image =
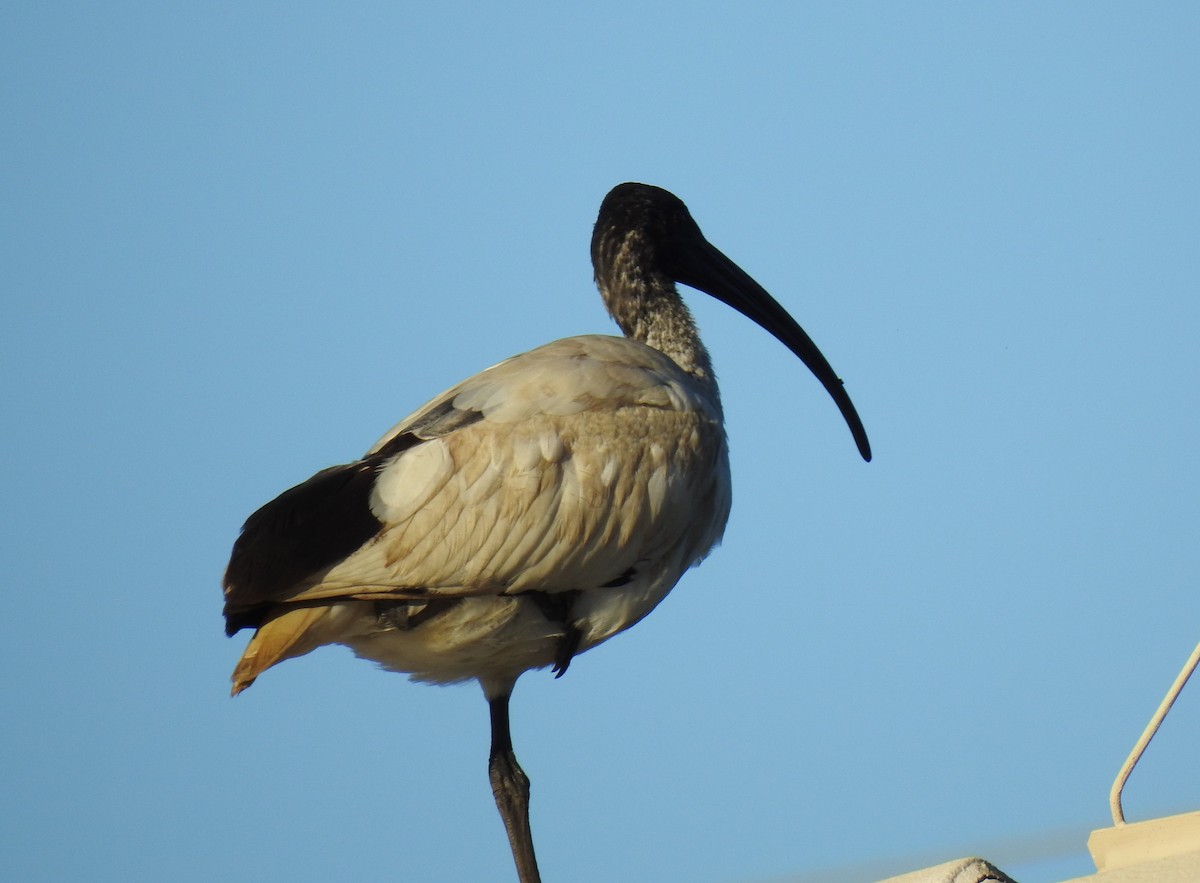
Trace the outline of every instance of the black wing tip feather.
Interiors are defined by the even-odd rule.
[[[343,561],[378,534],[384,525],[370,511],[370,496],[379,470],[391,459],[433,438],[442,436],[484,419],[480,410],[456,408],[452,396],[419,416],[399,433],[362,460],[325,469],[261,507],[248,518],[235,542],[224,580],[226,634],[231,636],[243,628],[259,628],[274,605],[289,598],[301,583],[310,583],[313,577]]]
[[[227,637],[231,637],[244,628],[258,628],[263,624],[265,609],[261,608],[254,608],[250,610],[233,612],[228,609],[224,610],[225,626],[225,633]]]
[[[224,577],[226,634],[231,635],[244,628],[258,628],[273,604],[287,599],[299,584],[343,561],[380,532],[383,526],[370,510],[370,497],[379,467],[388,458],[381,453],[362,460],[325,469],[256,510],[246,521],[236,542]]]

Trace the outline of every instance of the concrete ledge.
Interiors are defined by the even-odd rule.
[[[1098,870],[1102,872],[1200,851],[1200,811],[1096,830],[1089,836],[1088,847]]]

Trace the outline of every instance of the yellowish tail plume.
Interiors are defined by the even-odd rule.
[[[232,678],[233,686],[230,694],[235,696],[251,685],[262,672],[280,661],[310,652],[320,642],[310,633],[314,626],[326,615],[328,608],[321,606],[307,606],[287,609],[259,627],[235,668]]]

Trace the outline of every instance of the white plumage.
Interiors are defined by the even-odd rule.
[[[295,609],[309,639],[295,643],[270,664],[328,643],[345,643],[360,655],[424,681],[444,683],[476,678],[510,685],[523,671],[552,665],[563,634],[562,622],[552,628],[528,592],[576,592],[571,612],[582,652],[643,618],[720,538],[730,510],[730,482],[719,402],[706,397],[699,384],[661,353],[627,338],[588,336],[560,340],[498,364],[439,396],[392,429],[365,456],[372,456],[417,425],[432,437],[385,460],[376,473],[368,507],[383,529],[349,557],[295,585],[287,604],[338,597],[340,605]],[[376,612],[375,600],[469,599],[474,603],[412,628]],[[253,679],[263,666],[255,655],[242,678]],[[455,427],[468,412],[478,417],[438,436],[440,423]],[[629,572],[632,578],[621,586],[608,585]],[[433,412],[440,422],[422,422]]]

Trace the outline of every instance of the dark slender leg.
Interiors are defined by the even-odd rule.
[[[517,762],[512,746],[509,722],[509,693],[489,700],[492,736],[489,764],[489,775],[496,803],[507,832],[520,883],[541,883],[535,855],[529,819],[529,780]]]

